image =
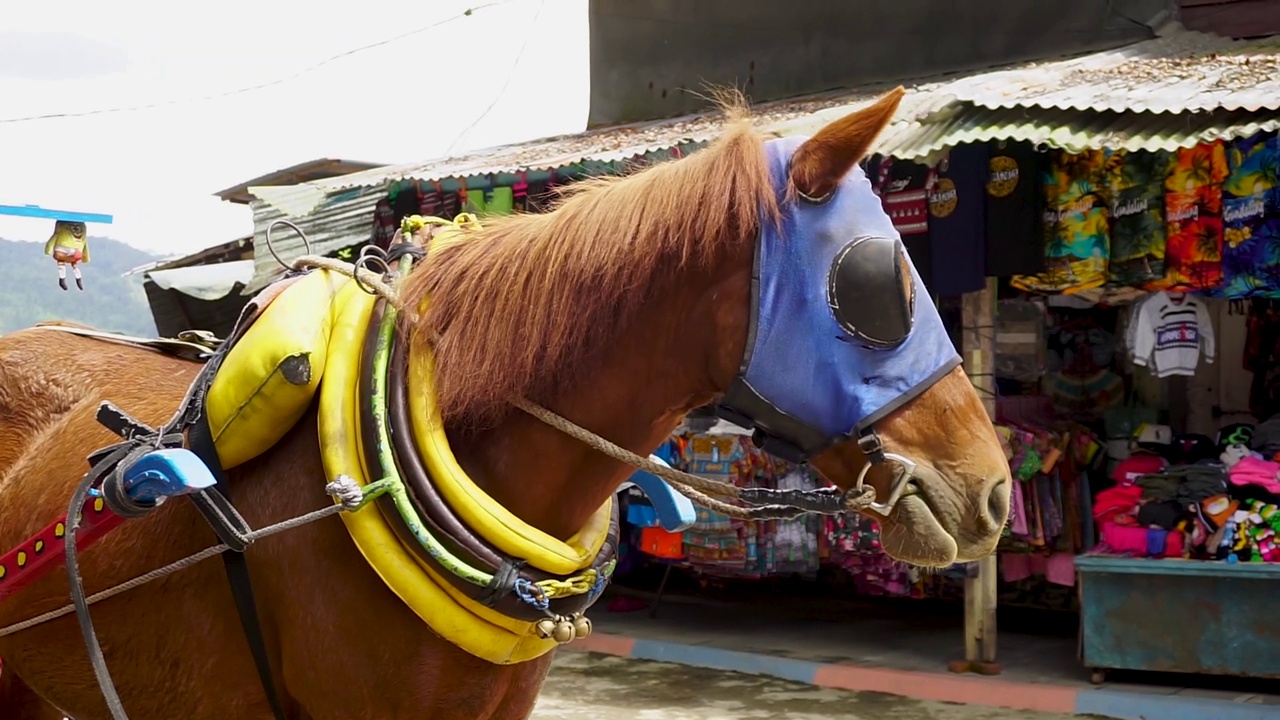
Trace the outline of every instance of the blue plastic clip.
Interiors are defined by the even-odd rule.
[[[193,494],[215,486],[216,482],[209,468],[192,451],[182,448],[165,448],[145,454],[126,470],[123,475],[124,486],[131,499],[140,503],[155,503],[164,498]]]

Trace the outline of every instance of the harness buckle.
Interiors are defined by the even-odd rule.
[[[887,461],[887,457],[883,445],[877,433],[873,430],[869,429],[860,435],[857,442],[859,449],[869,458],[869,464],[881,464]]]

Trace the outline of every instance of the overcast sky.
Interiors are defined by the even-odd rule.
[[[113,226],[91,225],[89,231],[161,253],[189,252],[252,233],[250,210],[214,199],[211,193],[274,170],[323,156],[390,164],[423,161],[445,153],[583,130],[588,112],[588,32],[586,0],[472,0],[389,0],[344,4],[294,0],[222,0],[217,3],[163,3],[158,0],[61,0],[48,3],[8,2],[0,27],[0,203],[113,214]],[[0,216],[0,238],[45,241],[53,228],[50,221]],[[159,104],[161,108],[17,122],[13,118]],[[346,57],[327,59],[452,18],[472,6],[475,14]],[[203,98],[281,79],[288,80],[262,89],[209,100]]]

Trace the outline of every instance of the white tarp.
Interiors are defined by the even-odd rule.
[[[255,262],[251,259],[207,265],[202,265],[147,272],[146,276],[159,287],[166,290],[173,290],[201,300],[212,301],[225,297],[232,292],[237,283],[247,285],[253,277]]]

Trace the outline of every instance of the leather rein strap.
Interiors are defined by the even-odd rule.
[[[233,545],[230,551],[221,553],[224,566],[245,637],[247,641],[264,691],[276,720],[286,720],[282,705],[276,686],[257,608],[244,547],[237,548]],[[209,468],[216,482],[215,488],[224,499],[229,497],[229,488],[225,472],[218,457],[206,414],[202,405],[197,422],[187,431],[189,449],[199,457]],[[209,515],[201,504],[196,503],[208,520]],[[228,498],[225,503],[230,507],[230,502]]]

